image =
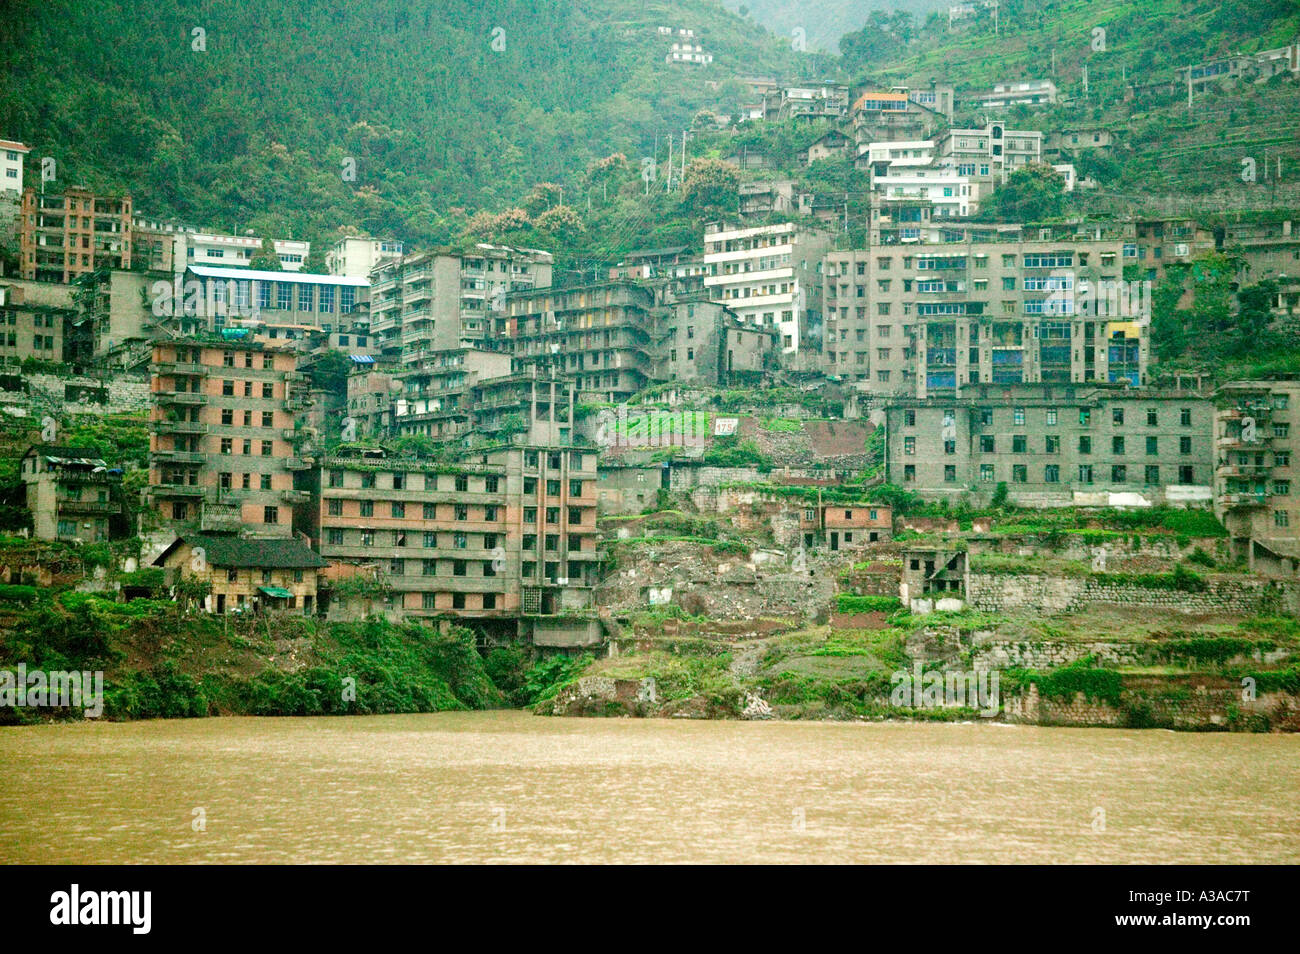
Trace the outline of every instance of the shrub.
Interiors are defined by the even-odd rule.
[[[844,614],[851,614],[873,612],[883,612],[892,613],[901,608],[901,602],[899,598],[890,596],[868,595],[860,596],[849,594],[838,594],[837,599],[837,612]]]

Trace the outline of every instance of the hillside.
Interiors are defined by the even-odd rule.
[[[873,11],[887,12],[906,11],[919,19],[936,10],[947,10],[948,0],[823,0],[812,4],[798,0],[724,0],[724,5],[730,10],[749,15],[781,37],[791,38],[796,27],[805,31],[809,49],[837,53],[839,38],[845,34],[862,28]]]
[[[458,231],[462,209],[496,208],[537,181],[559,180],[612,151],[644,156],[719,95],[704,83],[752,70],[783,71],[791,52],[757,26],[706,0],[676,2],[597,0],[534,4],[513,0],[484,4],[460,0],[370,0],[349,4],[310,0],[265,4],[212,0],[199,15],[178,0],[23,0],[5,5],[6,34],[24,39],[0,48],[0,131],[59,162],[58,182],[131,190],[149,215],[178,217],[214,228],[255,229],[284,236],[315,238],[347,222],[418,245],[446,239]],[[659,25],[693,28],[715,60],[705,68],[664,63],[670,40],[656,33]],[[347,159],[355,160],[355,178],[346,178]]]
[[[1004,0],[996,29],[987,14],[951,27],[940,16],[897,33],[870,27],[843,38],[844,66],[859,82],[918,85],[933,81],[953,83],[959,92],[990,88],[999,81],[1054,79],[1064,102],[1057,106],[1032,112],[1018,106],[1009,115],[1019,126],[1047,131],[1081,125],[1101,125],[1117,132],[1115,157],[1099,162],[1085,156],[1079,171],[1098,180],[1103,193],[1090,212],[1152,207],[1151,197],[1185,197],[1227,192],[1227,208],[1260,208],[1271,204],[1272,177],[1245,187],[1239,178],[1242,156],[1282,163],[1282,182],[1294,184],[1300,165],[1300,141],[1294,133],[1300,114],[1295,82],[1283,77],[1198,93],[1190,110],[1184,88],[1159,89],[1153,84],[1171,84],[1179,67],[1205,62],[1226,53],[1251,53],[1284,46],[1300,33],[1300,8],[1291,0],[1250,0],[1231,5],[1205,0]],[[1139,97],[1125,101],[1127,84],[1147,87]]]

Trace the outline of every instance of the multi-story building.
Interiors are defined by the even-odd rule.
[[[23,167],[24,157],[30,152],[30,148],[19,142],[0,139],[0,193],[12,193],[16,196],[23,193]]]
[[[130,269],[132,265],[132,201],[130,196],[98,195],[85,188],[70,188],[61,193],[42,193],[29,186],[23,192],[19,227],[20,269],[23,278],[68,284],[78,277],[102,268]]]
[[[292,507],[302,496],[294,490],[294,473],[306,469],[307,463],[296,457],[296,414],[303,406],[294,351],[260,344],[243,332],[230,329],[223,338],[181,338],[156,343],[153,350],[149,497],[156,520],[179,531],[247,531],[259,536],[289,536]]]
[[[588,609],[596,576],[596,454],[593,448],[505,446],[477,450],[452,463],[387,458],[378,453],[327,458],[305,476],[310,485],[309,533],[323,558],[333,563],[376,566],[388,591],[384,610],[395,616],[416,618],[449,615],[476,617],[516,617]],[[330,613],[347,614],[345,592],[331,597]]]
[[[1142,269],[1145,278],[1154,282],[1163,279],[1165,266],[1173,264],[1186,264],[1215,248],[1214,232],[1192,219],[1137,219],[1131,224],[1132,234],[1123,246],[1124,265],[1136,265]],[[1190,305],[1190,291],[1185,305]]]
[[[372,271],[385,262],[400,259],[404,253],[404,244],[398,241],[357,236],[346,236],[338,241],[326,255],[326,267],[330,274],[367,279]]]
[[[1300,555],[1300,463],[1293,461],[1293,438],[1300,433],[1300,379],[1228,382],[1217,390],[1214,431],[1216,458],[1215,483],[1215,509],[1227,529],[1238,556],[1246,557],[1253,568]]]
[[[673,42],[665,58],[665,63],[678,63],[703,66],[711,64],[713,60],[713,55],[704,51],[703,46],[695,41],[687,39]]]
[[[437,353],[417,369],[399,372],[390,377],[397,385],[390,388],[387,399],[391,411],[384,422],[387,433],[397,436],[424,435],[439,441],[463,437],[471,430],[478,407],[473,394],[474,386],[485,380],[507,377],[511,374],[511,358],[508,354],[477,349],[459,349]],[[376,405],[385,399],[381,394],[375,394]]]
[[[417,253],[381,264],[371,273],[370,330],[377,337],[382,353],[415,367],[440,351],[482,347],[488,331],[489,318],[501,313],[507,293],[550,287],[554,258],[547,252],[479,243],[468,253],[436,252]]]
[[[1036,130],[1010,130],[1002,122],[992,122],[981,128],[952,128],[944,130],[936,139],[936,157],[955,167],[955,171],[981,187],[982,193],[991,192],[994,187],[1003,183],[1011,173],[1032,163],[1041,163],[1043,134]]]
[[[26,490],[26,506],[32,515],[34,536],[41,539],[91,543],[109,540],[123,512],[121,493],[122,470],[112,467],[88,448],[51,445],[35,445],[28,450],[20,462],[20,473]]]
[[[830,233],[806,229],[789,222],[740,229],[720,222],[706,225],[704,240],[705,285],[711,298],[726,305],[745,323],[779,331],[781,350],[787,361],[796,367],[808,363],[819,348],[821,335],[821,259],[832,242]]]
[[[77,314],[70,300],[63,306],[44,304],[48,297],[42,294],[43,289],[37,288],[33,298],[29,299],[33,283],[12,281],[0,279],[0,365],[18,366],[27,358],[56,362],[64,361],[64,342],[65,324]],[[53,290],[66,292],[66,286],[50,286]]]
[[[799,152],[798,159],[801,164],[807,165],[824,159],[854,154],[855,142],[851,137],[837,130],[830,130]]]
[[[153,338],[165,334],[151,306],[151,288],[155,278],[147,273],[114,268],[98,270],[82,277],[71,297],[78,312],[65,328],[65,360],[80,365],[91,363],[130,368],[148,363]]]
[[[209,614],[312,615],[316,613],[320,571],[328,563],[296,537],[273,539],[243,537],[233,534],[199,534],[186,531],[154,558],[153,565],[169,570],[173,583],[186,576],[209,584],[209,593],[204,597],[203,606]]]
[[[705,386],[725,386],[742,383],[757,384],[763,375],[776,367],[778,357],[777,330],[743,319],[723,304],[699,296],[694,299],[679,299],[664,307],[665,314],[659,324],[658,365],[654,374],[659,380],[701,384]]]
[[[137,259],[144,262],[150,270],[183,273],[188,266],[247,267],[262,251],[263,239],[251,233],[236,235],[207,232],[190,225],[168,220],[158,220],[137,214],[133,219],[134,254]],[[283,270],[289,272],[300,271],[310,252],[310,242],[276,239],[271,243]]]
[[[1058,94],[1056,84],[1050,80],[1028,80],[995,84],[991,90],[975,93],[965,98],[967,106],[973,109],[1006,109],[1016,105],[1037,106],[1051,105],[1057,102]]]
[[[1109,295],[1109,290],[1122,287],[1121,231],[1111,235],[1099,226],[1038,227],[1009,225],[914,226],[872,236],[878,243],[863,249],[828,252],[824,265],[826,330],[823,352],[825,372],[857,383],[868,392],[923,397],[932,394],[962,393],[972,384],[1123,382],[1145,385],[1149,358],[1149,296]]]
[[[488,347],[511,354],[513,373],[548,378],[555,376],[569,380],[582,401],[623,402],[650,383],[654,373],[655,296],[651,290],[636,281],[617,281],[560,289],[546,288],[507,295],[503,314],[493,316]]]
[[[891,399],[885,404],[886,480],[930,498],[955,498],[965,494],[985,502],[1005,483],[1011,503],[1030,506],[1150,504],[1210,505],[1214,475],[1213,402],[1199,391],[1041,383],[1030,385],[976,385],[959,398]]]
[[[906,87],[894,87],[889,90],[866,90],[854,103],[852,112],[855,139],[860,146],[874,141],[897,140],[918,140],[930,137],[951,120],[952,98],[950,87],[943,90],[936,87],[934,104],[922,102],[921,90],[914,91]]]
[[[305,339],[307,332],[358,334],[364,338],[369,336],[366,302],[370,287],[366,279],[341,276],[190,265],[183,276],[151,283],[154,315],[166,318],[171,329],[182,334],[213,332],[230,327],[254,328],[259,336],[269,339]]]

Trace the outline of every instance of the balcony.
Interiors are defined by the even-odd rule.
[[[1227,493],[1222,495],[1221,500],[1224,507],[1231,509],[1246,509],[1267,506],[1267,493]]]
[[[306,504],[311,502],[312,498],[312,494],[306,490],[291,489],[282,492],[282,499],[287,503],[292,505],[297,504]]]
[[[202,464],[206,462],[208,456],[203,452],[180,450],[159,450],[152,453],[152,459],[158,463],[169,463]]]
[[[149,493],[153,496],[167,498],[173,497],[194,498],[204,498],[207,494],[207,487],[191,484],[160,484],[151,486]]]
[[[302,458],[292,457],[286,459],[284,464],[285,468],[291,471],[305,471],[310,469],[313,465],[310,461]]]
[[[57,507],[60,512],[73,513],[109,515],[119,513],[121,508],[119,504],[108,501],[93,501],[60,497],[57,502]]]
[[[211,370],[207,365],[189,362],[159,362],[150,365],[151,374],[158,375],[175,376],[179,375],[186,376],[207,376]]]
[[[161,391],[155,392],[157,400],[161,403],[188,406],[202,406],[208,404],[208,397],[205,393],[186,391]]]
[[[203,435],[208,433],[209,425],[200,421],[163,420],[150,422],[150,428],[156,433],[162,435]]]
[[[1256,477],[1267,476],[1273,469],[1271,465],[1228,463],[1222,463],[1216,468],[1216,472],[1219,476],[1230,477]]]

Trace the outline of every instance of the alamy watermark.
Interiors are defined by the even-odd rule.
[[[1026,279],[1026,290],[1051,292],[1042,303],[1044,317],[1062,317],[1109,318],[1145,324],[1150,321],[1152,306],[1152,282],[1148,280],[1131,281],[1110,279],[1093,281],[1070,272],[1054,271],[1045,276]]]
[[[982,718],[995,718],[1000,710],[999,673],[995,670],[960,672],[923,671],[921,663],[915,663],[912,671],[898,670],[891,677],[892,690],[890,700],[891,706],[903,708],[967,708],[978,711]]]
[[[28,670],[25,664],[20,663],[16,671],[0,669],[0,707],[27,708],[61,707],[66,708],[82,708],[87,718],[97,718],[102,715],[104,698],[102,671],[64,671]]]
[[[178,275],[172,282],[161,280],[151,284],[152,312],[157,317],[181,316],[199,317],[219,315],[252,318],[260,316],[261,281],[250,279],[235,279],[200,282],[194,279],[184,283]]]

